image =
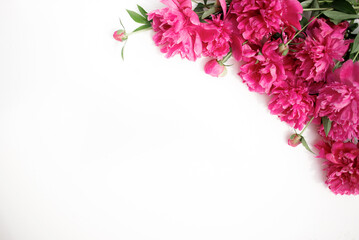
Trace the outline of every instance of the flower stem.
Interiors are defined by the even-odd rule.
[[[232,55],[232,51],[230,51],[221,61],[223,64],[227,61],[229,60],[229,59]]]
[[[302,135],[305,131],[307,128],[311,123],[314,119],[314,118],[313,116],[309,122],[308,122],[304,128],[300,133],[299,135]]]
[[[302,31],[304,31],[306,27],[316,19],[322,14],[322,12],[320,13],[316,16],[310,21],[299,31],[294,35],[295,36],[284,45],[288,46]]]
[[[315,11],[320,11],[335,10],[332,8],[307,8],[302,10],[304,11],[302,12]],[[359,9],[359,7],[357,6],[353,6],[354,9]]]
[[[358,51],[353,59],[353,63],[355,61],[358,56],[359,52],[359,51]]]

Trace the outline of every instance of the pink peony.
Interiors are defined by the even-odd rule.
[[[286,85],[286,87],[279,87],[273,90],[272,95],[273,96],[269,103],[268,107],[271,113],[278,116],[280,120],[285,122],[289,124],[293,128],[301,130],[314,114],[314,109],[315,97],[310,95],[309,96],[308,88],[303,86],[299,86],[295,87]]]
[[[343,57],[349,48],[350,40],[344,40],[344,35],[346,30],[349,25],[347,21],[340,24],[335,25],[323,19],[316,19],[308,26],[306,31],[307,37],[304,42],[296,49],[297,51],[295,55],[301,62],[297,69],[296,74],[309,81],[319,82],[324,80],[328,71],[331,71],[335,65],[335,60],[340,61],[344,61]]]
[[[283,63],[283,58],[282,54],[278,52],[279,41],[275,41],[271,42],[266,42],[263,47],[261,54],[257,54],[256,56],[249,58],[249,62],[248,62],[241,66],[240,70],[239,75],[242,79],[244,83],[246,83],[250,91],[254,91],[263,94],[263,93],[270,94],[275,84],[280,82],[286,79]],[[252,55],[254,51],[247,51],[248,54]]]
[[[317,157],[327,160],[323,163],[326,165],[327,177],[326,183],[331,191],[337,194],[348,194],[346,195],[352,194],[356,195],[359,194],[359,164],[358,160],[359,152],[358,146],[350,142],[346,143],[339,142],[329,143],[321,142],[316,145],[316,148],[320,151]]]
[[[200,32],[200,36],[203,43],[203,54],[206,56],[215,58],[220,59],[224,57],[230,50],[231,36],[232,31],[230,26],[230,22],[221,20],[221,15],[214,16],[213,14],[212,20],[207,20],[207,22],[200,24],[202,28]]]
[[[198,30],[200,23],[198,16],[192,9],[192,5],[191,0],[162,0],[160,1],[169,7],[156,10],[148,14],[148,20],[153,20],[152,25],[153,29],[156,33],[153,38],[157,46],[161,46],[161,52],[166,53],[166,57],[171,57],[176,54],[180,54],[182,58],[186,58],[192,61],[196,60],[196,58],[200,56],[202,52],[202,44],[198,32]]]
[[[317,99],[316,114],[319,117],[328,117],[333,122],[332,127],[328,135],[331,140],[338,141],[345,141],[349,139],[354,139],[359,137],[358,127],[359,123],[359,62],[354,63],[350,60],[345,62],[341,68],[336,69],[328,84],[319,90],[319,94]],[[323,136],[323,129],[318,132]]]
[[[215,77],[223,77],[226,73],[227,72],[225,66],[217,61],[216,59],[211,59],[213,60],[208,61],[205,65],[204,69],[206,74],[208,74]]]
[[[259,44],[263,38],[268,38],[275,33],[280,32],[284,29],[287,31],[295,32],[295,30],[292,26],[298,29],[301,29],[300,23],[301,17],[301,13],[303,13],[303,9],[300,3],[296,0],[232,0],[232,8],[229,13],[236,14],[237,26],[238,29],[245,39],[252,43]]]

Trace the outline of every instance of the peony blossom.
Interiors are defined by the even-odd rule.
[[[182,58],[186,58],[193,61],[202,54],[202,43],[199,36],[198,31],[200,24],[198,16],[192,9],[192,5],[191,0],[162,0],[161,2],[168,6],[168,7],[156,10],[148,14],[148,20],[152,22],[153,29],[156,33],[153,38],[156,45],[161,47],[161,52],[166,53],[166,57],[171,57],[177,54],[180,54]]]
[[[236,15],[237,27],[238,29],[245,39],[252,43],[259,44],[263,38],[268,38],[275,33],[280,32],[284,29],[287,31],[295,32],[295,30],[292,26],[298,29],[301,29],[300,22],[303,9],[299,1],[295,0],[232,0],[232,8],[229,13]]]
[[[323,19],[316,19],[307,27],[306,34],[308,35],[303,44],[298,47],[295,56],[301,63],[298,67],[296,73],[308,81],[313,82],[321,82],[325,80],[327,72],[332,70],[336,63],[335,61],[344,61],[343,57],[349,48],[350,40],[344,40],[344,35],[346,30],[349,25],[347,21],[340,24],[335,25],[330,22]]]
[[[294,87],[288,85],[284,87],[279,87],[272,91],[272,98],[269,103],[268,107],[271,113],[278,116],[280,120],[285,122],[295,129],[301,130],[314,114],[314,109],[315,97],[309,94],[308,88],[304,86],[300,86]]]
[[[207,22],[201,24],[200,36],[203,43],[203,52],[204,56],[212,57],[214,58],[221,59],[230,51],[231,37],[232,30],[231,29],[230,22],[221,20],[221,15],[214,16],[213,14],[212,20],[207,20]]]
[[[328,117],[333,122],[331,130],[329,132],[328,136],[331,140],[338,141],[345,141],[349,139],[354,139],[359,137],[358,127],[359,123],[359,62],[354,63],[350,60],[345,62],[341,68],[336,69],[328,84],[319,90],[319,94],[317,99],[316,114],[319,117]],[[323,136],[323,129],[318,132]]]
[[[250,91],[254,91],[263,94],[263,93],[270,94],[275,84],[280,82],[286,79],[285,71],[283,64],[283,58],[282,54],[278,52],[279,41],[275,41],[271,42],[266,42],[263,46],[261,54],[257,54],[256,56],[249,58],[248,62],[241,66],[240,70],[239,75],[242,79],[244,83],[246,83]],[[247,51],[248,54],[252,55],[254,51]]]
[[[359,161],[358,163],[359,150],[358,146],[352,143],[348,142],[348,143],[339,142],[329,143],[321,142],[316,145],[316,148],[320,151],[317,157],[327,160],[323,163],[326,165],[327,178],[326,183],[331,191],[337,194],[348,194],[355,194],[353,195],[359,194]]]
[[[204,69],[206,74],[208,74],[215,77],[221,77],[225,76],[226,72],[227,72],[226,67],[215,59],[211,59],[213,60],[208,61],[205,65]]]

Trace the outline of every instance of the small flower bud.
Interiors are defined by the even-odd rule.
[[[289,47],[285,44],[281,43],[280,45],[279,43],[279,52],[282,53],[283,56],[286,56],[287,55],[289,51]]]
[[[226,75],[227,71],[226,67],[220,62],[215,59],[211,59],[213,60],[208,61],[205,65],[204,69],[206,74],[208,74],[215,77],[223,77]]]
[[[288,145],[293,146],[291,147],[295,147],[299,145],[300,143],[301,145],[301,142],[302,136],[298,134],[293,134],[288,140]]]
[[[121,29],[122,30],[118,30],[114,32],[113,36],[115,40],[122,42],[126,40],[127,40],[128,37],[125,31]]]

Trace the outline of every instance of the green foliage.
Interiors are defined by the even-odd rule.
[[[303,8],[307,8],[310,7],[311,3],[312,5],[313,0],[306,0],[302,2],[301,3],[301,4]]]
[[[352,5],[352,4],[345,0],[334,0],[332,3],[332,7],[336,10],[343,13],[352,14],[356,14],[356,12]]]
[[[142,15],[143,16],[147,19],[147,11],[146,11],[139,5],[137,5],[139,11]]]
[[[136,22],[142,24],[147,24],[148,22],[147,18],[146,18],[143,16],[135,12],[130,10],[126,10],[132,19]]]
[[[322,122],[324,129],[325,134],[327,137],[330,130],[332,125],[332,121],[327,117],[322,117]]]
[[[310,152],[314,154],[314,153],[311,149],[303,136],[302,135],[300,141],[305,148]]]

